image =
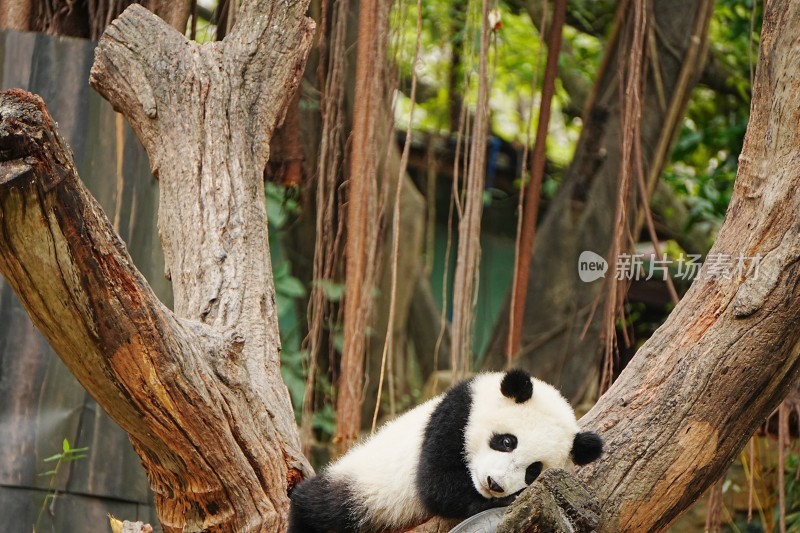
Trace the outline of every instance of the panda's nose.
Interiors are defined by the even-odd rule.
[[[493,492],[501,493],[503,492],[503,488],[490,476],[487,477],[487,482],[489,489]]]

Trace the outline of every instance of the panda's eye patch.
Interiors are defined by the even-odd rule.
[[[526,485],[529,485],[538,478],[542,470],[543,466],[542,462],[537,461],[528,466],[526,470],[525,481]]]
[[[491,437],[489,444],[490,448],[497,451],[506,452],[512,452],[517,446],[517,439],[514,435],[508,434],[496,434]]]

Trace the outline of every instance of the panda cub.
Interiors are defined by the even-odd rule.
[[[301,483],[292,490],[289,533],[355,533],[401,531],[419,524],[431,517],[466,518],[489,508],[507,505],[546,468],[588,464],[601,456],[603,443],[597,433],[580,431],[571,407],[556,389],[520,370],[512,370],[505,373],[484,373],[467,380],[382,426],[378,432],[355,447],[324,470],[322,474]]]

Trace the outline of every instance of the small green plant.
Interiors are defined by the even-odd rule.
[[[47,494],[43,502],[32,532],[35,533],[40,522],[49,503],[52,505],[57,495],[57,491],[55,487],[56,482],[59,471],[62,465],[88,456],[84,452],[88,451],[88,447],[76,448],[72,448],[67,438],[64,438],[62,445],[62,451],[44,459],[45,464],[55,462],[53,468],[45,472],[40,473],[39,476],[50,476],[50,481]]]

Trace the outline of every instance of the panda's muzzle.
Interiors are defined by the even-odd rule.
[[[504,491],[503,487],[498,484],[491,476],[487,476],[487,483],[488,487],[491,492],[499,493],[503,493]]]

